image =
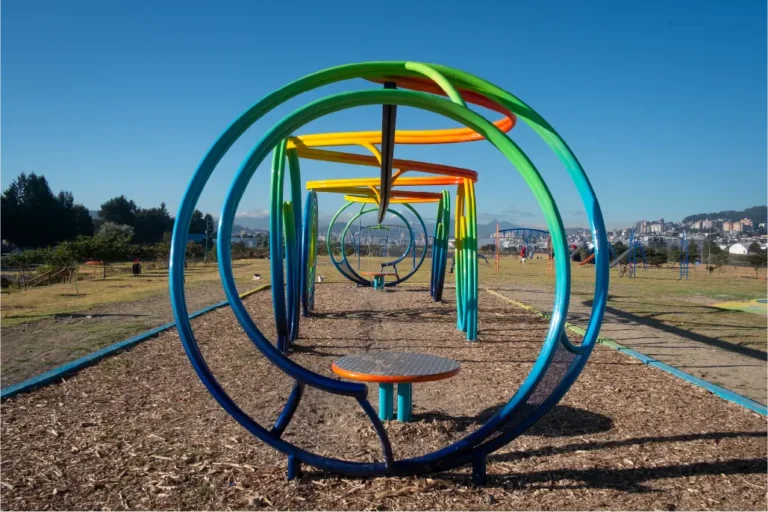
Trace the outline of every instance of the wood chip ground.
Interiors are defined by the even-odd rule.
[[[766,419],[610,349],[598,345],[585,371],[563,401],[529,432],[488,459],[489,485],[472,487],[467,467],[423,478],[347,478],[308,469],[298,481],[286,482],[286,457],[253,438],[216,404],[194,373],[173,330],[56,384],[3,402],[0,504],[3,509],[72,510],[177,509],[486,510],[490,509],[583,510],[766,510]],[[303,321],[295,361],[328,377],[333,359],[370,350],[416,351],[459,359],[463,369],[454,379],[414,385],[414,422],[386,424],[397,458],[428,453],[470,433],[512,395],[533,364],[548,326],[543,320],[483,291],[480,295],[480,341],[469,344],[455,328],[454,291],[447,290],[442,304],[432,303],[425,289],[404,287],[378,293],[341,284],[323,284],[317,289],[317,315]],[[230,395],[265,427],[274,423],[290,391],[292,381],[267,362],[247,339],[227,307],[195,319],[192,323],[206,359]],[[309,389],[283,438],[317,453],[362,461],[381,460],[379,441],[356,401]],[[270,293],[260,293],[246,299],[246,306],[266,335],[274,339]],[[376,388],[371,385],[369,397],[376,407]]]

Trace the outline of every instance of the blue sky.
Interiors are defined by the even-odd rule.
[[[764,0],[717,1],[579,2],[566,1],[484,2],[294,2],[280,6],[277,2],[139,1],[128,2],[28,0],[2,3],[2,189],[22,171],[46,174],[54,191],[71,190],[77,200],[93,210],[112,196],[124,194],[146,208],[165,201],[173,214],[196,164],[227,125],[263,95],[300,76],[338,64],[370,60],[411,60],[440,63],[477,74],[516,94],[540,112],[566,140],[584,166],[596,190],[609,228],[651,218],[679,219],[688,214],[766,204],[766,8]],[[478,169],[478,209],[481,221],[501,218],[532,227],[544,224],[536,202],[518,175],[489,144],[482,142],[452,146],[398,147],[395,155]],[[245,154],[271,124],[306,101],[332,92],[371,87],[360,80],[332,86],[300,98],[255,125],[222,162],[199,206],[217,215],[228,185]],[[522,125],[510,133],[544,174],[568,227],[586,225],[583,209],[572,184],[546,146]],[[309,125],[304,132],[376,129],[381,125],[379,107],[338,113]],[[239,209],[258,217],[267,207],[268,167],[260,167]],[[304,180],[372,175],[371,171],[307,162],[302,166]],[[428,113],[399,109],[397,125],[404,128],[453,127],[452,123]],[[322,196],[321,211],[330,212],[341,205],[340,197]]]

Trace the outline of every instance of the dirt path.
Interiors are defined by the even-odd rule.
[[[696,376],[765,404],[768,391],[766,379],[766,352],[746,346],[741,346],[723,341],[716,337],[704,335],[656,321],[651,317],[625,311],[621,306],[621,299],[609,299],[600,335]],[[534,307],[543,312],[551,312],[553,304],[553,294],[551,290],[533,285],[492,288],[509,297]],[[573,293],[567,320],[581,327],[586,327],[591,311],[591,296]]]
[[[1,381],[3,387],[19,382],[116,342],[126,339],[163,324],[172,322],[173,318],[167,290],[162,291],[138,301],[116,303],[83,311],[79,313],[56,316],[29,323],[2,328]],[[195,311],[225,299],[221,286],[217,283],[202,282],[188,285],[186,295],[189,311]],[[254,284],[249,281],[239,281],[240,292],[253,288]]]
[[[219,407],[196,377],[173,330],[58,383],[2,403],[3,474],[0,503],[3,509],[184,509],[476,510],[545,509],[614,510],[754,510],[766,508],[766,419],[612,350],[598,345],[585,371],[565,398],[542,422],[488,459],[489,485],[472,487],[467,467],[426,478],[343,478],[308,469],[297,482],[285,481],[286,457],[251,436]],[[343,355],[371,350],[405,350],[447,356],[462,362],[462,371],[450,380],[414,385],[414,423],[385,423],[397,459],[437,450],[475,430],[507,401],[525,377],[539,351],[548,323],[487,293],[480,293],[480,330],[478,343],[467,343],[455,327],[454,290],[446,290],[444,303],[433,303],[425,290],[400,288],[390,293],[339,285],[318,286],[316,315],[303,321],[293,360],[314,371],[332,377],[330,362]],[[240,407],[268,428],[278,417],[293,383],[256,351],[226,307],[193,320],[193,328],[209,366]],[[358,461],[382,460],[378,438],[355,400],[308,389],[283,439],[320,454]],[[270,294],[261,292],[244,301],[255,322],[274,341]],[[376,408],[376,387],[369,386],[369,397]]]

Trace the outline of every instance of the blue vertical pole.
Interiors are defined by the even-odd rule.
[[[389,383],[379,383],[379,418],[383,421],[392,420],[394,415],[393,412],[394,407],[393,392],[394,391],[393,384]]]
[[[301,463],[299,459],[293,455],[288,456],[288,461],[287,480],[293,480],[299,477],[301,472]]]
[[[407,422],[411,421],[412,409],[412,385],[409,383],[399,383],[397,386],[398,401],[397,412],[397,419],[401,422]]]

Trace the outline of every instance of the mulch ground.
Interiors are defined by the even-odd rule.
[[[471,486],[467,467],[426,478],[355,479],[321,473],[310,468],[294,483],[285,480],[286,458],[249,435],[215,403],[194,373],[173,330],[54,385],[5,401],[2,405],[2,447],[0,505],[3,509],[459,509],[726,509],[739,510],[766,509],[766,419],[612,350],[598,346],[581,377],[559,406],[527,433],[488,459],[489,484],[481,488]],[[397,459],[430,452],[472,432],[512,395],[533,364],[548,324],[543,320],[481,291],[479,343],[469,345],[455,328],[454,294],[447,289],[442,305],[431,302],[425,289],[407,288],[383,292],[325,283],[317,289],[317,315],[302,322],[299,347],[292,357],[307,368],[332,376],[330,363],[339,356],[371,350],[419,351],[459,359],[463,370],[451,380],[414,385],[414,423],[386,425]],[[270,365],[248,341],[228,308],[194,319],[193,326],[210,366],[232,397],[263,426],[273,424],[291,389],[291,380]],[[309,389],[283,438],[318,453],[358,461],[381,460],[379,441],[356,401]],[[258,293],[245,301],[258,325],[274,340],[270,293]],[[371,385],[369,397],[376,406],[376,389]]]

